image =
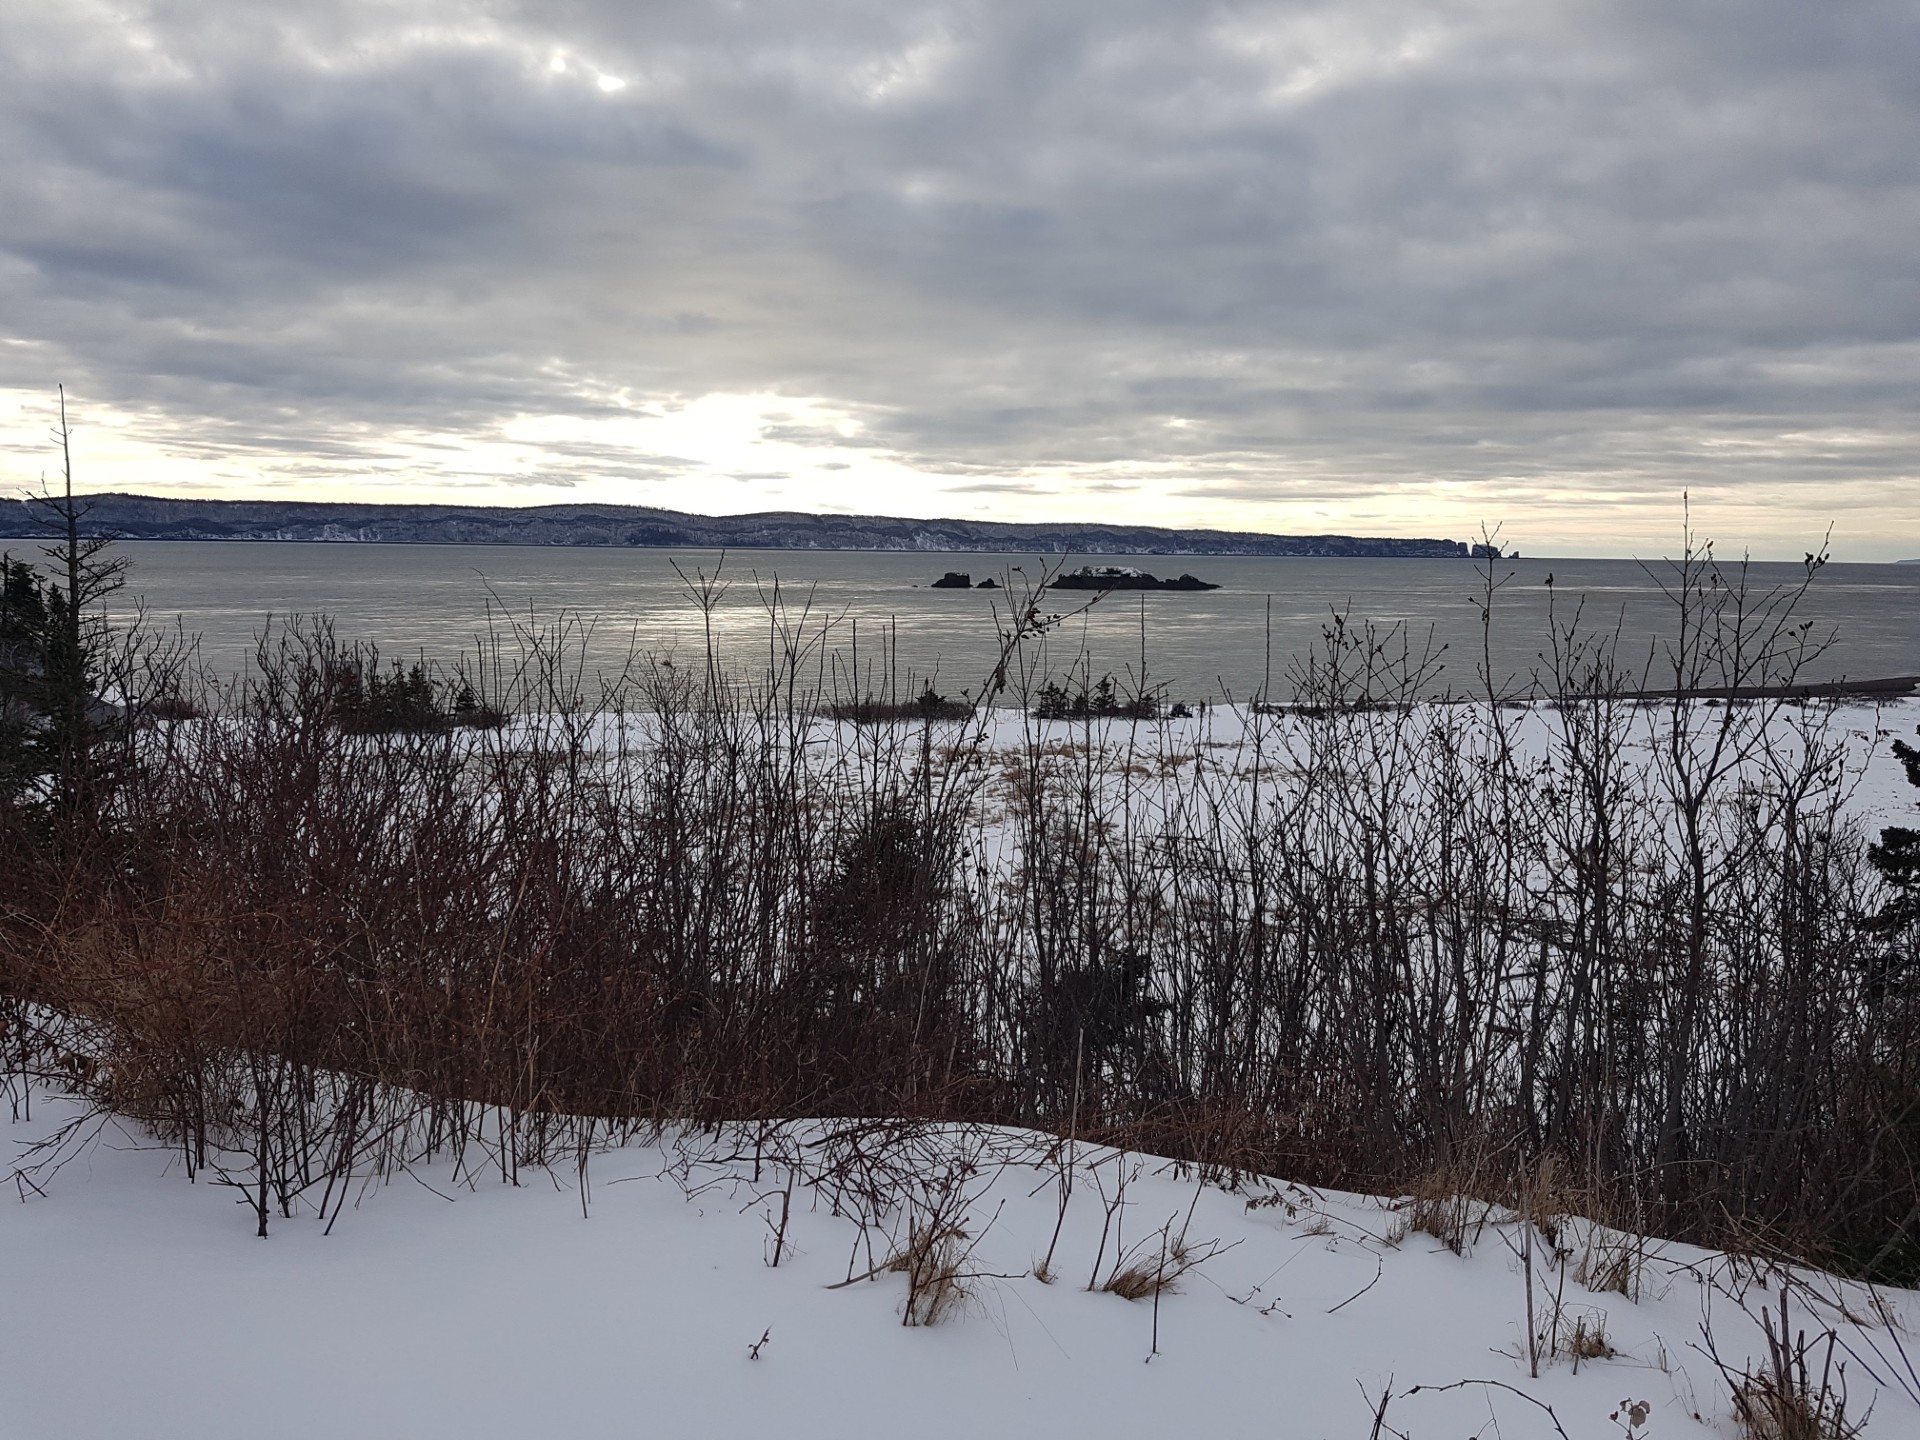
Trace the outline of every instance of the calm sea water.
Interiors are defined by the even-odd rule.
[[[717,574],[728,587],[714,612],[714,631],[727,655],[742,662],[765,660],[775,583],[788,620],[826,634],[843,677],[857,647],[862,672],[932,678],[945,691],[978,690],[996,654],[995,592],[927,589],[947,569],[1006,579],[1010,563],[1032,573],[1042,561],[1000,555],[785,551],[718,552],[249,542],[130,542],[131,595],[143,596],[152,615],[200,634],[204,658],[229,673],[245,665],[269,616],[330,614],[343,637],[376,642],[386,654],[450,660],[471,652],[491,603],[548,624],[568,613],[593,620],[589,652],[598,666],[618,666],[631,646],[697,656],[704,622],[681,575]],[[1473,685],[1482,645],[1475,595],[1483,582],[1474,561],[1086,556],[1072,563],[1133,563],[1164,577],[1188,570],[1223,587],[1207,593],[1114,594],[1059,627],[1048,643],[1048,662],[1058,671],[1085,648],[1095,674],[1138,671],[1144,642],[1148,675],[1176,698],[1250,696],[1270,674],[1274,694],[1284,692],[1287,661],[1313,647],[1332,612],[1409,627],[1417,642],[1444,646],[1442,684]],[[1673,631],[1673,610],[1655,584],[1667,567],[1624,560],[1531,560],[1503,563],[1493,631],[1495,670],[1523,676],[1540,662],[1551,594],[1563,619],[1581,602],[1590,625],[1621,630],[1639,654]],[[1819,679],[1920,674],[1920,565],[1832,565],[1819,574],[1800,614],[1837,638],[1812,669]],[[1761,564],[1751,569],[1758,586],[1790,583],[1802,574],[1797,565]],[[1054,608],[1067,609],[1080,598],[1061,593]]]

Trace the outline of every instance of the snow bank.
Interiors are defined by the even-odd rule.
[[[1575,1278],[1587,1238],[1577,1222],[1560,1229],[1564,1275],[1536,1231],[1535,1316],[1553,1304],[1603,1327],[1613,1359],[1549,1359],[1529,1378],[1522,1226],[1494,1216],[1457,1256],[1386,1201],[1259,1183],[1229,1193],[1148,1158],[1082,1150],[1048,1285],[1032,1275],[1059,1222],[1060,1178],[1019,1135],[976,1132],[975,1144],[1024,1158],[982,1165],[966,1184],[967,1300],[934,1328],[904,1327],[907,1279],[887,1269],[861,1280],[911,1219],[903,1211],[872,1218],[866,1233],[802,1180],[785,1202],[786,1171],[745,1160],[688,1164],[686,1145],[630,1145],[592,1158],[584,1206],[577,1173],[526,1172],[519,1188],[430,1166],[365,1191],[329,1235],[309,1217],[281,1223],[262,1241],[231,1192],[171,1175],[169,1155],[138,1134],[111,1128],[37,1193],[16,1180],[0,1214],[0,1434],[12,1440],[436,1437],[1154,1435],[1368,1436],[1379,1397],[1392,1388],[1387,1424],[1414,1436],[1621,1436],[1621,1402],[1647,1402],[1643,1436],[1734,1435],[1727,1384],[1701,1349],[1703,1323],[1729,1365],[1760,1361],[1766,1347],[1752,1313],[1778,1301],[1779,1280],[1689,1246],[1652,1246],[1636,1300],[1586,1290]],[[1853,1417],[1872,1409],[1868,1436],[1920,1435],[1920,1384],[1894,1342],[1919,1361],[1920,1293],[1877,1291],[1892,1330],[1874,1319],[1875,1291],[1803,1273],[1792,1287],[1793,1322],[1813,1334],[1837,1326]],[[1155,1304],[1086,1288],[1121,1256],[1154,1258],[1183,1231],[1192,1255],[1219,1250]],[[17,1147],[50,1130],[76,1102],[44,1095],[8,1135]],[[781,1209],[791,1213],[777,1269],[771,1265]]]

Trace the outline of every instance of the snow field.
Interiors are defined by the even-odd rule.
[[[1578,1283],[1585,1225],[1562,1224],[1564,1278],[1535,1231],[1535,1318],[1560,1290],[1566,1311],[1601,1323],[1613,1358],[1546,1358],[1529,1378],[1521,1225],[1490,1215],[1459,1255],[1408,1225],[1406,1205],[1261,1181],[1226,1191],[1152,1158],[1079,1147],[1065,1222],[1060,1222],[1060,1167],[1045,1163],[1039,1138],[998,1130],[919,1135],[902,1204],[859,1221],[832,1213],[829,1184],[794,1181],[784,1238],[776,1235],[789,1174],[707,1135],[616,1148],[590,1158],[585,1213],[575,1170],[525,1171],[517,1188],[441,1161],[366,1187],[329,1235],[311,1214],[277,1222],[263,1241],[230,1190],[183,1181],[167,1152],[133,1131],[108,1126],[76,1160],[0,1208],[0,1435],[15,1440],[428,1437],[1182,1435],[1369,1436],[1378,1397],[1392,1387],[1386,1423],[1410,1436],[1621,1436],[1620,1402],[1646,1402],[1645,1436],[1736,1435],[1728,1386],[1700,1347],[1705,1324],[1723,1360],[1738,1368],[1765,1355],[1757,1311],[1778,1301],[1779,1277],[1689,1246],[1651,1244],[1634,1301]],[[1920,1435],[1920,1385],[1897,1351],[1919,1359],[1920,1293],[1864,1287],[1796,1271],[1790,1295],[1796,1327],[1838,1331],[1852,1417],[1871,1411],[1867,1436]],[[907,1327],[908,1278],[881,1265],[911,1227],[914,1195],[933,1202],[952,1156],[972,1157],[964,1193],[965,1298],[936,1326]],[[1190,1257],[1214,1251],[1156,1303],[1086,1288],[1122,1260],[1157,1259],[1184,1230]],[[16,1148],[50,1131],[77,1102],[44,1094],[8,1134]],[[1052,1285],[1033,1276],[1059,1223]]]

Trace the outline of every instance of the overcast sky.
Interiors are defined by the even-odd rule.
[[[53,385],[69,388],[82,487],[212,495],[489,501],[613,500],[716,512],[779,508],[1010,518],[1105,518],[1256,529],[1466,537],[1484,520],[1533,553],[1643,553],[1669,548],[1689,489],[1697,524],[1726,544],[1795,557],[1831,521],[1841,558],[1920,556],[1920,5],[1911,0],[1200,4],[1115,0],[743,4],[608,0],[113,4],[64,0],[0,6],[0,474],[16,490],[50,464],[45,434]]]

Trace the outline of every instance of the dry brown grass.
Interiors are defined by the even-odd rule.
[[[902,1323],[910,1327],[933,1326],[954,1316],[970,1297],[963,1279],[967,1256],[967,1232],[950,1223],[915,1224],[910,1230],[907,1242],[889,1261],[886,1269],[907,1276],[909,1293]]]
[[[1769,1377],[1754,1377],[1734,1391],[1734,1413],[1745,1440],[1851,1440],[1862,1433],[1865,1423],[1846,1417],[1844,1401],[1826,1405],[1802,1389],[1790,1385],[1783,1387]]]
[[[1431,1236],[1456,1255],[1465,1255],[1472,1236],[1484,1220],[1486,1207],[1460,1187],[1457,1173],[1448,1169],[1434,1172],[1415,1187],[1405,1215],[1413,1231]]]
[[[1148,1298],[1159,1292],[1170,1291],[1174,1286],[1175,1278],[1157,1256],[1136,1260],[1116,1269],[1103,1286],[1103,1290],[1131,1301]]]
[[[1615,1358],[1617,1352],[1610,1342],[1607,1333],[1607,1317],[1604,1311],[1593,1310],[1562,1315],[1558,1349],[1574,1361],[1576,1368],[1582,1362]]]
[[[1595,1226],[1590,1227],[1575,1271],[1575,1279],[1592,1293],[1616,1293],[1635,1303],[1639,1299],[1644,1268],[1646,1240],[1641,1236]]]
[[[1719,1358],[1711,1330],[1704,1332],[1708,1353],[1730,1386],[1734,1417],[1745,1440],[1854,1440],[1865,1430],[1865,1417],[1849,1417],[1844,1360],[1840,1359],[1838,1334],[1828,1326],[1810,1336],[1804,1328],[1796,1328],[1790,1318],[1789,1285],[1782,1283],[1777,1312],[1768,1304],[1760,1312],[1767,1354],[1759,1364],[1735,1368]]]
[[[1155,1237],[1150,1251],[1143,1247],[1140,1253],[1122,1260],[1099,1288],[1129,1301],[1148,1299],[1176,1292],[1181,1278],[1219,1253],[1221,1247],[1215,1241],[1189,1242],[1184,1236],[1163,1232]]]

